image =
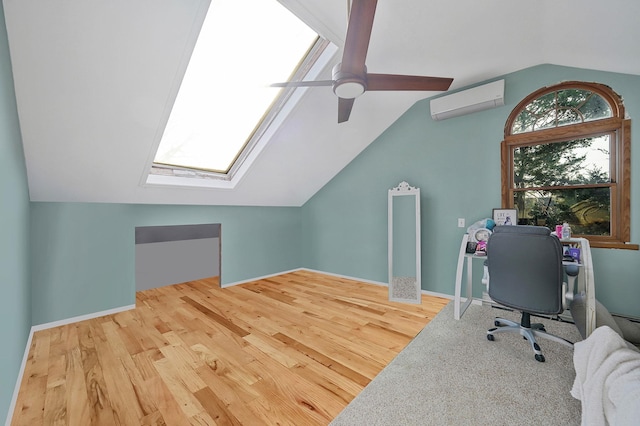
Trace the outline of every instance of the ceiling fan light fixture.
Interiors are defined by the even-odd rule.
[[[363,94],[366,90],[366,80],[363,76],[351,73],[343,72],[341,69],[341,63],[337,63],[333,68],[332,73],[333,82],[334,80],[333,89],[334,93],[340,98],[347,99],[353,99]],[[366,74],[366,67],[364,67],[363,74]]]
[[[338,97],[346,99],[350,99],[355,98],[361,95],[365,92],[365,88],[364,84],[360,81],[355,80],[353,81],[348,81],[340,82],[335,84],[333,90]]]

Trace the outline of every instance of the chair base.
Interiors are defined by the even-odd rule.
[[[529,315],[523,314],[523,319],[522,324],[502,318],[496,318],[494,323],[497,327],[487,330],[487,340],[494,341],[494,334],[508,332],[521,334],[530,343],[533,350],[535,359],[540,362],[544,362],[545,359],[535,338],[543,338],[554,341],[569,347],[573,348],[573,343],[567,340],[551,334],[547,333],[543,324],[539,323],[529,324]]]

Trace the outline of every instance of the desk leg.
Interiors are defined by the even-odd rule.
[[[467,301],[473,300],[472,299],[472,269],[473,265],[472,264],[472,259],[471,257],[467,257],[467,289],[466,293]]]
[[[454,319],[459,320],[461,316],[464,311],[461,312],[461,300],[462,282],[462,278],[464,266],[464,262],[466,250],[466,245],[468,240],[468,236],[466,233],[462,238],[457,265],[455,286],[454,291]]]
[[[587,337],[596,329],[595,292],[595,287],[592,261],[589,241],[586,239],[580,239],[582,258],[584,273],[584,282],[585,288],[584,288],[586,300],[586,326],[585,328]]]
[[[473,263],[471,257],[466,257],[467,279],[466,297],[466,301],[460,304],[459,309],[459,316],[461,317],[473,301],[472,294],[472,281]]]
[[[595,294],[595,286],[592,259],[589,240],[582,238],[578,238],[574,240],[580,245],[581,251],[581,259],[582,267],[577,279],[578,286],[577,291],[579,293],[584,293],[586,301],[585,312],[585,330],[587,338],[596,328],[596,314],[595,307],[596,303]]]

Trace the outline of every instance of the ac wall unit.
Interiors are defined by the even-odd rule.
[[[430,101],[431,115],[434,120],[442,120],[484,110],[504,105],[504,80],[499,80],[490,83],[437,98]]]

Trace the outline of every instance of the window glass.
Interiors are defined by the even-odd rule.
[[[565,222],[570,223],[573,234],[586,235],[611,236],[610,203],[610,188],[608,187],[562,189],[552,190],[535,190],[515,191],[514,196],[514,204],[519,210],[519,224],[537,225],[546,226],[554,230],[556,225],[561,225]]]
[[[594,137],[590,137],[554,143],[544,143],[518,147],[514,148],[513,157],[513,184],[515,188],[578,185],[603,183],[610,181],[610,134]]]
[[[268,86],[275,82],[287,81],[296,70],[318,38],[317,34],[276,0],[213,0],[210,6],[191,57],[154,160],[155,164],[227,173],[255,132],[282,91]]]
[[[600,119],[611,117],[613,116],[611,108],[609,104],[600,96],[596,95],[592,95],[579,108],[579,110],[585,118],[585,121],[599,120]]]
[[[611,106],[602,96],[587,90],[574,88],[555,91],[545,94],[534,100],[518,115],[512,126],[512,134],[528,132],[607,118],[612,116]]]

